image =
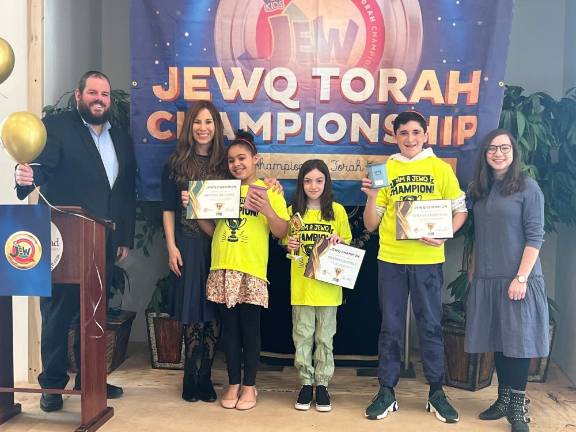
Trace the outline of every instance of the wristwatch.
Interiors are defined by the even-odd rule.
[[[527,281],[527,277],[525,275],[521,275],[519,274],[515,276],[515,278],[518,282],[522,283],[526,283]]]

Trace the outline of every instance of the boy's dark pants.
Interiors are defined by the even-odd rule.
[[[378,260],[378,287],[379,301],[382,318],[378,349],[379,353],[378,372],[379,385],[394,388],[399,379],[401,366],[401,354],[403,343],[408,294],[411,293],[411,301],[413,310],[417,323],[422,361],[425,376],[429,383],[442,383],[444,378],[444,349],[441,323],[442,309],[441,291],[443,284],[442,264],[433,264],[411,265],[389,263]]]

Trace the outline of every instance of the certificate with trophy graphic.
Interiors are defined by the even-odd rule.
[[[202,181],[189,181],[189,201],[186,212],[187,219],[219,219],[238,218],[240,210],[240,202],[241,180],[206,180]]]
[[[452,205],[450,200],[417,200],[413,201],[399,201],[395,203],[396,217],[396,240],[418,239],[425,237],[440,239],[453,238],[452,213]]]
[[[365,254],[364,250],[356,248],[343,244],[332,245],[326,237],[315,244],[309,258],[307,266],[304,272],[304,276],[310,278],[337,285],[347,288],[353,289]]]

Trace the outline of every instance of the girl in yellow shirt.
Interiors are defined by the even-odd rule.
[[[293,329],[293,339],[295,347],[295,364],[302,386],[294,408],[301,410],[309,410],[313,397],[313,385],[316,385],[315,403],[317,411],[326,412],[331,411],[331,402],[327,387],[334,373],[334,362],[332,350],[333,338],[336,332],[337,307],[342,304],[342,287],[303,277],[310,252],[315,243],[324,238],[329,238],[332,243],[350,243],[352,237],[347,215],[343,206],[333,201],[332,185],[328,168],[322,160],[315,159],[306,161],[300,169],[293,205],[289,209],[290,214],[299,213],[304,223],[300,232],[288,239],[288,249],[303,257],[291,263],[291,294]],[[314,365],[311,352],[315,343]]]
[[[268,239],[270,231],[275,237],[282,238],[287,234],[288,216],[285,200],[281,194],[266,188],[266,184],[256,176],[256,168],[259,156],[251,134],[240,131],[227,149],[228,168],[233,177],[242,180],[240,210],[240,219],[217,220],[215,226],[210,222],[200,220],[202,229],[212,236],[211,266],[206,288],[208,300],[219,304],[229,382],[229,386],[221,397],[221,405],[225,408],[246,410],[255,407],[257,394],[255,386],[256,375],[260,352],[260,315],[262,307],[268,307],[268,296],[266,272],[268,257]],[[253,189],[250,193],[249,205],[245,205],[249,187]],[[244,374],[242,378],[242,362],[244,367]]]

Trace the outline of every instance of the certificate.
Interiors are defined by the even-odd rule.
[[[218,219],[239,218],[241,181],[239,180],[206,180],[202,181],[189,181],[189,201],[186,212],[187,219]]]
[[[307,266],[304,272],[304,276],[310,278],[348,288],[353,289],[365,254],[364,250],[356,248],[343,244],[331,245],[326,237],[315,244],[309,258]]]
[[[396,240],[418,239],[425,237],[441,239],[449,238],[453,238],[452,213],[452,206],[450,200],[418,200],[414,201],[399,201],[395,203],[396,217]]]

